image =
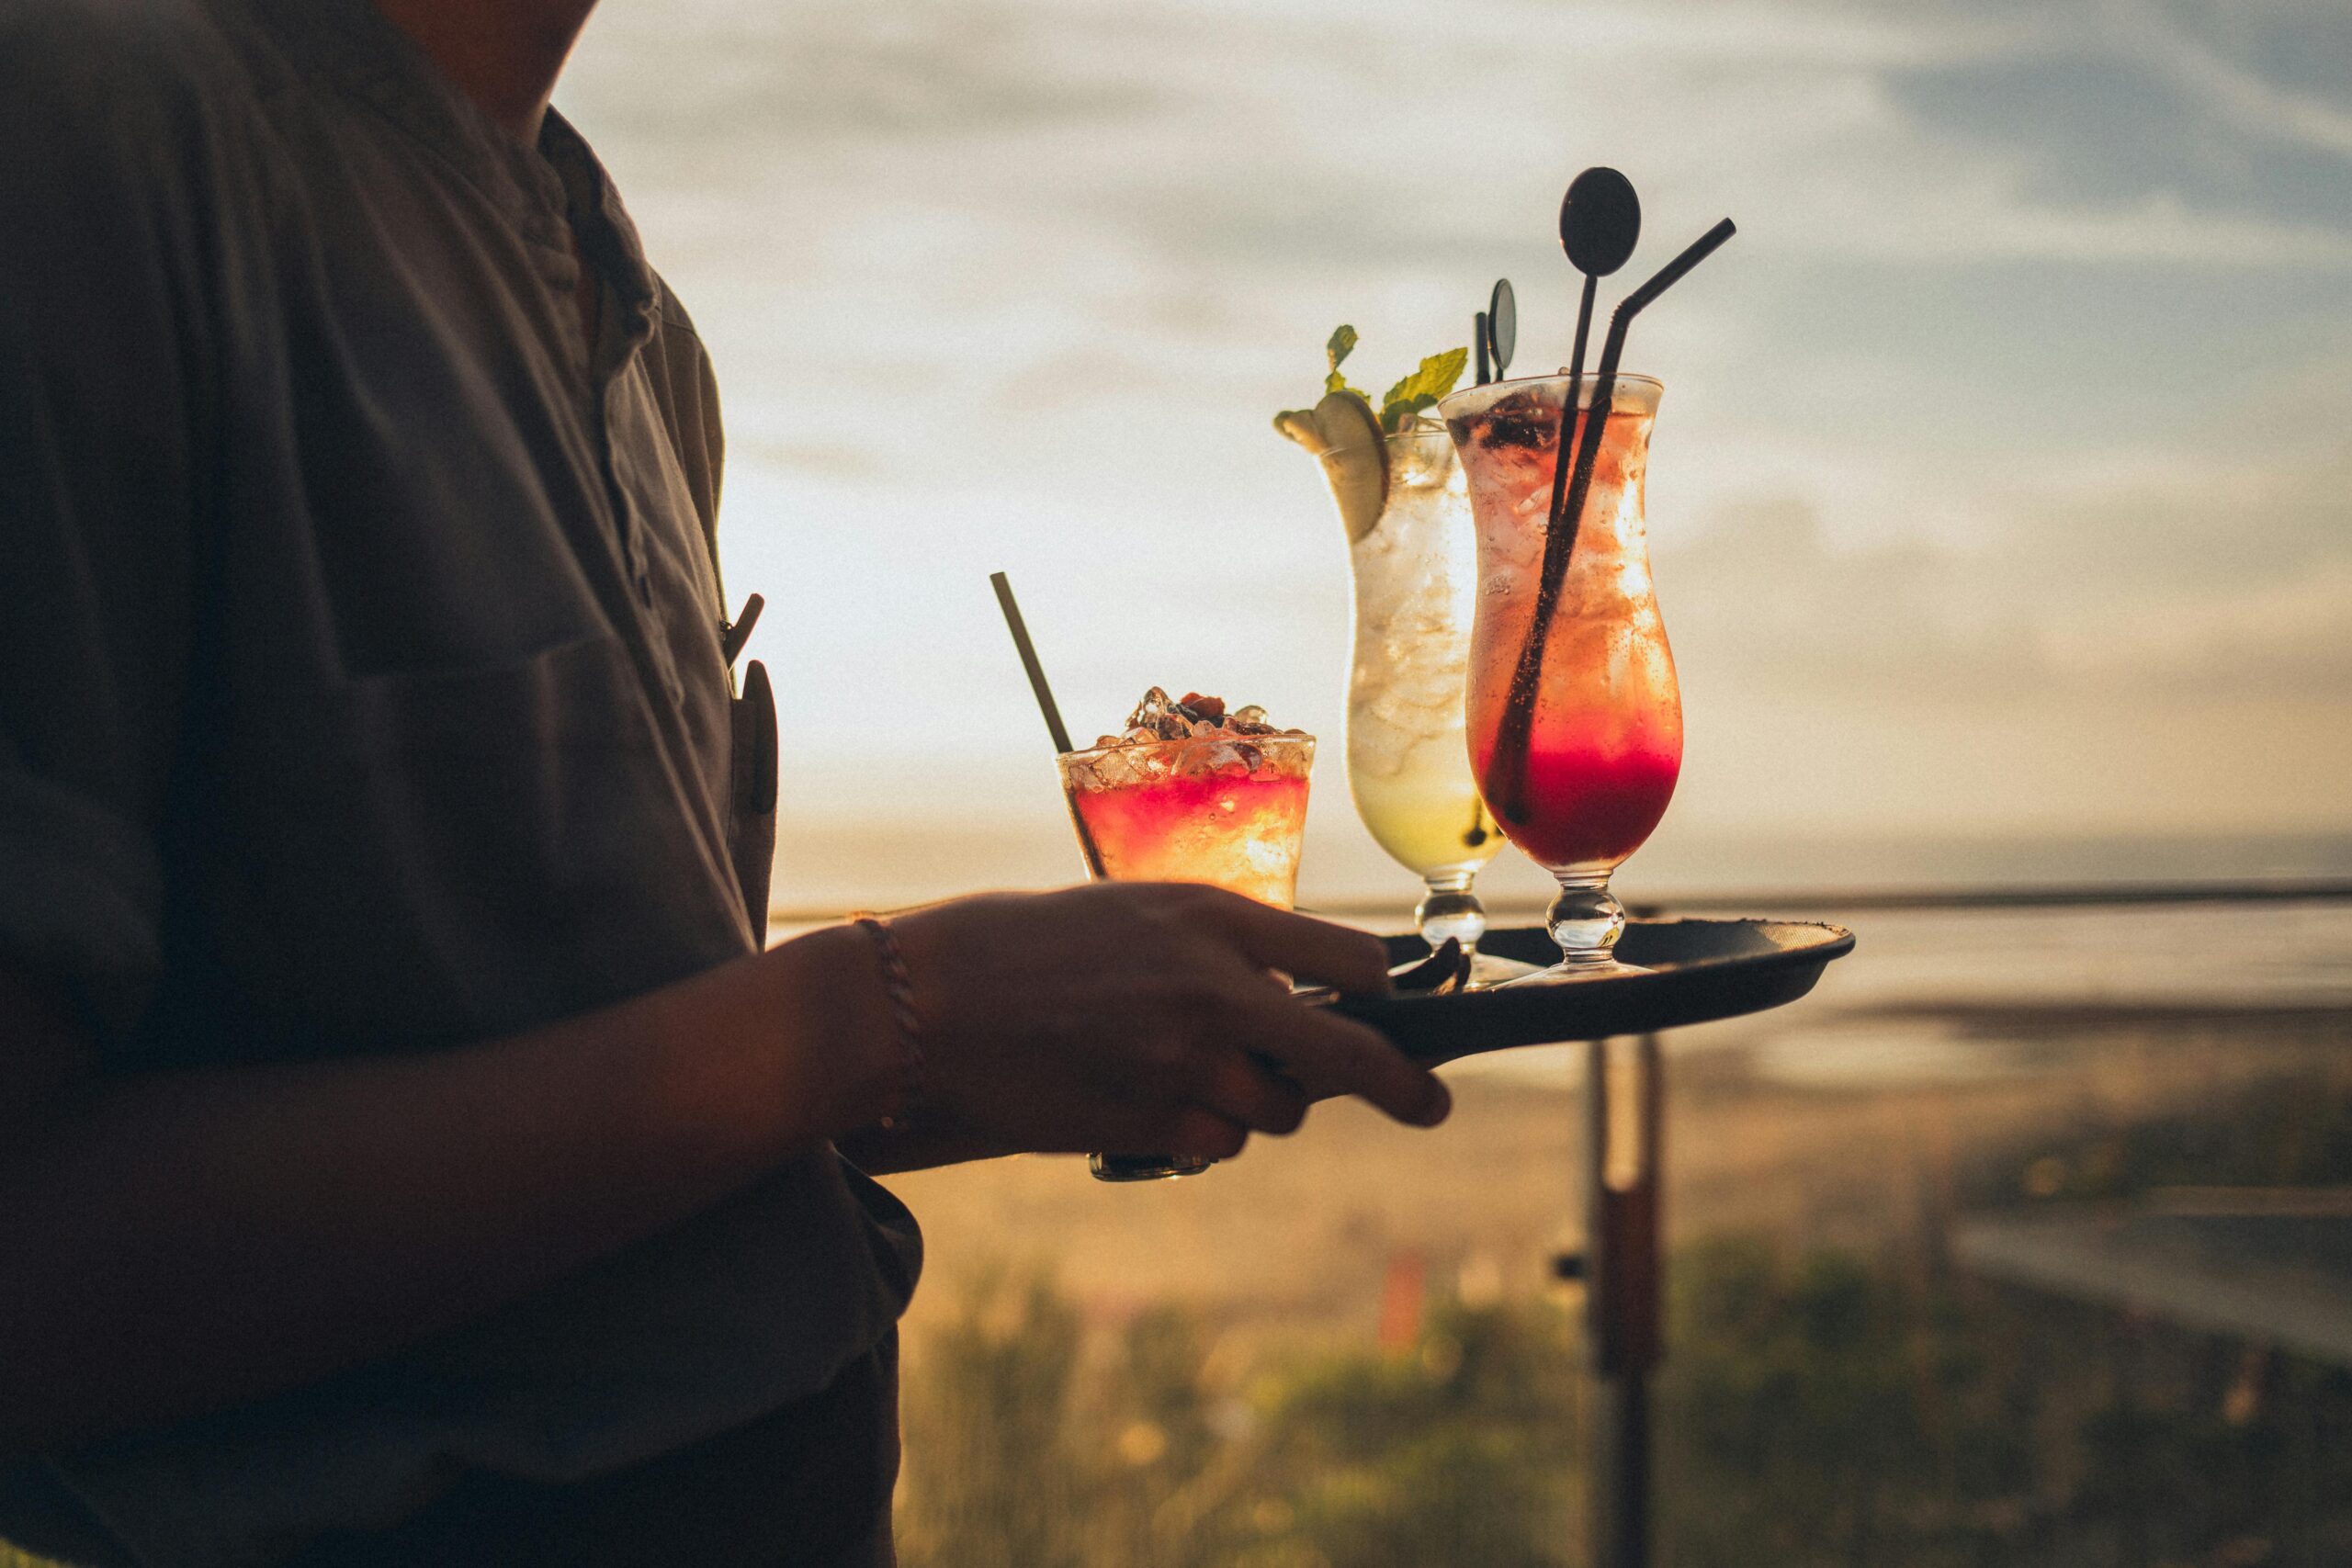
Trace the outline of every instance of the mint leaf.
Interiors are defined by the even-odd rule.
[[[1327,344],[1327,356],[1330,371],[1336,376],[1341,364],[1354,349],[1358,342],[1358,333],[1351,324],[1341,324],[1334,330]]]
[[[1358,333],[1351,324],[1342,324],[1334,330],[1327,343],[1327,360],[1329,367],[1324,384],[1325,393],[1342,390],[1352,390],[1340,367],[1353,350],[1358,343]]]
[[[1416,371],[1393,386],[1383,398],[1380,417],[1383,429],[1391,434],[1399,431],[1417,414],[1433,406],[1452,390],[1467,363],[1467,348],[1457,348],[1424,358]]]

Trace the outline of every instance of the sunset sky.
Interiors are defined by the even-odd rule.
[[[1272,412],[1312,400],[1330,327],[1359,327],[1361,380],[1383,387],[1426,353],[1460,344],[1496,276],[1518,286],[1522,373],[1566,359],[1577,285],[1553,238],[1561,189],[1587,164],[1623,168],[1644,197],[1644,243],[1614,294],[1727,213],[1740,235],[1640,321],[1626,364],[1665,380],[1649,505],[1662,608],[1680,661],[1690,740],[1681,789],[1659,842],[1858,830],[1921,835],[2352,830],[2352,9],[2335,0],[1856,5],[1306,0],[605,0],[558,100],[595,141],[718,359],[731,436],[723,522],[730,590],[771,601],[752,650],[779,676],[789,842],[871,845],[923,862],[923,891],[1032,875],[985,848],[1062,832],[1046,741],[984,581],[1010,570],[1075,730],[1108,728],[1148,683],[1216,691],[1329,737],[1308,883],[1371,885],[1382,863],[1347,813],[1338,744],[1347,634],[1345,547],[1313,463],[1269,430]]]

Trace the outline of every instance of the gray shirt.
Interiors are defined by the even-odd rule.
[[[536,150],[488,124],[366,0],[0,0],[0,953],[62,986],[117,1072],[449,1047],[541,1023],[671,982],[752,950],[757,940],[733,857],[743,803],[731,797],[730,691],[710,541],[721,450],[709,361],[583,143],[557,118]],[[888,1334],[911,1289],[920,1247],[905,1211],[830,1150],[798,1160],[687,1224],[455,1332],[288,1395],[43,1461],[142,1562],[196,1565],[262,1561],[322,1529],[400,1517],[471,1467],[559,1482],[631,1463],[808,1395]],[[574,233],[601,279],[603,323],[593,354],[574,307]]]

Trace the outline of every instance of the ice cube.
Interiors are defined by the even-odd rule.
[[[1175,705],[1163,688],[1154,686],[1149,688],[1142,700],[1128,716],[1126,723],[1129,729],[1147,726],[1157,730],[1161,720],[1169,716]]]
[[[1479,445],[1487,448],[1510,446],[1542,450],[1556,443],[1561,410],[1539,393],[1532,389],[1510,395],[1495,403],[1474,429]]]

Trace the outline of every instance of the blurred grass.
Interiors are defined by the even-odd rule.
[[[2352,1559],[2352,1374],[1960,1280],[1922,1280],[1905,1262],[1834,1248],[1792,1249],[1750,1234],[1686,1247],[1673,1259],[1669,1365],[1658,1386],[1660,1559],[1690,1568],[1977,1568],[2002,1563],[2098,1568],[2336,1568]],[[1417,1568],[1454,1562],[1491,1568],[1568,1568],[1580,1563],[1582,1454],[1575,1316],[1555,1301],[1441,1302],[1409,1349],[1276,1353],[1238,1371],[1213,1366],[1213,1325],[1182,1309],[1153,1308],[1110,1333],[1101,1355],[1082,1353],[1075,1308],[1044,1279],[996,1276],[967,1299],[956,1329],[931,1344],[907,1391],[908,1470],[900,1503],[906,1568]]]
[[[1758,1224],[1685,1241],[1668,1262],[1668,1359],[1657,1385],[1659,1560],[1694,1568],[2339,1568],[2352,1561],[2352,1371],[1965,1276],[1941,1251],[1948,1210],[1927,1205],[1909,1227],[1828,1245],[1798,1229]],[[910,1353],[901,1526],[907,1568],[1025,1563],[1115,1568],[1579,1568],[1584,1464],[1577,1302],[1571,1292],[1438,1286],[1413,1342],[1383,1353],[1359,1325],[1266,1337],[1239,1304],[1091,1312],[1046,1269],[980,1271]],[[1972,1147],[1951,1163],[1948,1204],[1970,1210],[2129,1196],[2177,1181],[2324,1186],[2352,1183],[2352,1077],[2339,1066],[2209,1093],[2193,1104],[2122,1120],[2087,1115]]]
[[[2007,1106],[2011,1088],[1939,1093],[1934,1116],[1858,1117],[1860,1096],[1771,1099],[1701,1060],[1678,1066],[1678,1160],[1737,1153],[1684,1213],[1737,1214],[1724,1231],[1682,1234],[1668,1260],[1668,1358],[1657,1388],[1660,1561],[1686,1568],[2339,1568],[2352,1562],[2352,1371],[1973,1279],[1951,1266],[1941,1238],[1954,1213],[2129,1197],[2168,1184],[2352,1186],[2352,1069],[2340,1041],[2259,1049],[2244,1033],[2169,1054],[2136,1037],[2114,1061],[2080,1052],[2055,1113],[1966,1122],[1968,1105]],[[1383,1351],[1359,1300],[1380,1275],[1350,1269],[1399,1243],[1392,1220],[1341,1212],[1324,1238],[1235,1179],[1290,1182],[1308,1161],[1273,1161],[1144,1196],[1098,1193],[1069,1168],[1002,1173],[1066,1202],[1101,1201],[1096,1224],[1040,1229],[1015,1207],[980,1235],[1051,1236],[1078,1272],[1108,1246],[1164,1245],[1180,1203],[1232,1205],[1194,1217],[1227,1246],[1215,1280],[1250,1289],[1188,1299],[1132,1275],[1116,1292],[1073,1285],[1049,1264],[935,1269],[909,1337],[900,1527],[908,1568],[1580,1568],[1585,1447],[1577,1301],[1467,1230],[1516,1200],[1494,1174],[1565,1163],[1549,1144],[1533,1156],[1488,1122],[1465,1150],[1495,1161],[1435,1184],[1376,1128],[1361,1175],[1334,1173],[1348,1146],[1327,1131],[1315,1170],[1327,1213],[1382,1191],[1423,1195],[1462,1237],[1452,1271],[1438,1252],[1419,1330]],[[1265,1293],[1291,1277],[1251,1270],[1237,1224],[1279,1252],[1316,1247],[1303,1271],[1325,1294]],[[1860,1138],[1943,1128],[1915,1169]],[[1868,1207],[1820,1172],[1875,1169],[1890,1197]],[[1566,1119],[1514,1089],[1492,1107],[1553,1129]],[[1725,1203],[1739,1170],[1769,1202]],[[1546,1187],[1523,1201],[1558,1212],[1567,1193]],[[0,1568],[45,1567],[0,1546]],[[1513,1230],[1529,1262],[1542,1238]]]

